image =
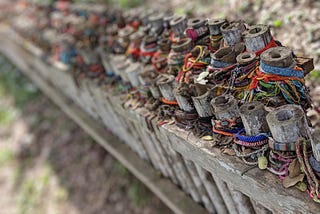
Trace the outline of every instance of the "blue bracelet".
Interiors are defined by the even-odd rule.
[[[242,141],[253,143],[255,142],[262,141],[268,138],[267,134],[262,133],[255,136],[246,136],[241,134],[245,132],[245,130],[243,129],[236,134],[238,135],[236,135],[239,140]]]
[[[278,75],[282,76],[289,77],[303,78],[304,76],[304,72],[302,71],[297,70],[288,68],[284,68],[276,67],[265,64],[262,62],[260,62],[260,70],[264,73]]]
[[[230,63],[228,63],[215,60],[216,59],[211,58],[211,63],[210,63],[212,67],[219,68],[224,68],[234,64]]]

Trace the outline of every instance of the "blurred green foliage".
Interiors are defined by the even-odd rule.
[[[8,108],[5,106],[0,106],[0,127],[2,126],[6,126],[10,125],[13,120],[14,120],[15,116],[15,111],[12,109]],[[0,158],[0,163],[1,161],[1,156]]]
[[[47,188],[50,182],[50,178],[53,174],[51,167],[47,164],[46,163],[44,167],[34,178],[30,178],[23,180],[22,184],[19,188],[18,202],[19,204],[19,214],[38,213],[42,213],[41,209],[41,205],[44,201],[44,197],[47,191]]]
[[[274,20],[273,22],[273,26],[277,28],[281,27],[282,25],[282,21],[280,20]]]
[[[129,174],[128,170],[119,162],[117,160],[113,166],[113,170],[117,175],[124,176],[128,176]]]
[[[5,164],[9,161],[13,160],[15,156],[14,152],[10,149],[6,148],[2,148],[0,151],[0,166],[4,165]]]
[[[34,84],[33,84],[24,77],[15,66],[14,66],[2,55],[0,55],[0,94],[1,98],[8,97],[12,97],[14,101],[14,105],[19,109],[21,108],[30,101],[34,99],[39,93],[39,91]],[[5,118],[9,116],[2,111],[4,110],[0,108],[0,115],[3,115]]]
[[[140,6],[144,3],[144,0],[112,0],[112,2],[117,4],[121,7],[119,8],[130,8]]]
[[[320,78],[320,70],[313,70],[313,72],[312,70],[308,76],[311,81],[319,82]]]
[[[128,193],[128,196],[133,204],[133,205],[138,206],[144,206],[146,205],[148,201],[149,195],[150,194],[148,190],[140,181],[136,180],[134,180],[130,186]]]
[[[73,0],[73,2],[80,3],[98,3],[107,4],[111,4],[120,8],[124,9],[136,7],[141,6],[147,1],[145,0]],[[54,0],[27,0],[30,2],[42,5],[47,5],[51,4],[55,2]]]

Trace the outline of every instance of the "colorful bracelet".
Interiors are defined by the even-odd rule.
[[[241,145],[247,147],[259,147],[264,145],[268,143],[268,139],[263,140],[254,142],[249,142],[235,139],[234,141],[236,144]]]
[[[276,67],[265,64],[262,62],[260,62],[260,70],[264,73],[289,77],[303,78],[304,74],[303,70],[294,69],[288,68],[284,68]]]
[[[268,135],[264,133],[259,134],[255,136],[249,136],[243,135],[241,134],[245,132],[245,130],[243,129],[236,134],[238,135],[236,135],[239,140],[242,141],[250,143],[252,143],[266,140],[267,138],[268,140]]]
[[[276,142],[273,138],[269,137],[269,146],[272,150],[283,151],[296,151],[296,149],[295,142],[290,143],[286,143]]]

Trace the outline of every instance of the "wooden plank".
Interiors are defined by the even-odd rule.
[[[301,192],[294,188],[286,189],[283,188],[280,180],[272,174],[255,168],[244,174],[242,173],[247,170],[247,167],[239,160],[221,153],[218,148],[213,148],[212,145],[197,138],[183,130],[175,126],[166,124],[161,127],[166,132],[173,143],[173,148],[184,156],[187,157],[205,169],[217,175],[231,187],[252,198],[273,212],[292,213],[296,213],[296,210],[301,210],[302,213],[320,213],[320,208],[319,204],[313,202],[306,194]]]
[[[217,148],[213,148],[210,143],[202,141],[184,130],[180,129],[174,125],[169,125],[167,124],[160,127],[155,132],[156,136],[162,143],[166,138],[170,140],[170,145],[161,144],[166,149],[165,151],[173,154],[177,152],[211,173],[220,179],[232,188],[237,190],[246,195],[258,203],[269,209],[271,211],[277,213],[294,213],[298,210],[303,213],[320,213],[320,206],[309,199],[306,193],[300,193],[296,188],[285,189],[283,188],[280,180],[275,176],[268,172],[262,171],[256,168],[249,171],[244,174],[242,173],[248,169],[242,162],[234,157],[232,157],[222,154]],[[128,119],[132,118],[134,119],[139,112],[135,111],[126,111],[118,107],[121,102],[114,102],[118,97],[113,97],[112,103],[114,108],[124,117]],[[174,159],[170,160],[171,156],[168,156],[167,160],[168,160],[175,172],[174,173],[178,179],[177,170],[179,169],[174,169]],[[15,54],[21,54],[18,50],[14,50]],[[10,56],[15,58],[16,56]]]
[[[167,179],[159,177],[159,174],[147,163],[142,160],[135,154],[124,144],[120,142],[116,136],[105,130],[102,125],[93,120],[90,116],[52,87],[46,82],[41,79],[41,78],[34,70],[31,63],[26,61],[29,57],[27,54],[20,50],[20,52],[16,52],[17,48],[13,45],[0,46],[1,52],[5,54],[11,61],[35,83],[43,92],[45,94],[54,101],[54,103],[58,106],[72,119],[112,155],[117,159],[162,200],[173,212],[181,214],[186,213],[206,213],[205,209],[188,197],[183,192]]]

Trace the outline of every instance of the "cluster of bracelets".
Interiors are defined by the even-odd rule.
[[[178,127],[194,134],[199,137],[207,136],[212,145],[230,149],[248,165],[257,165],[261,169],[267,169],[284,180],[290,175],[288,170],[293,160],[298,160],[306,176],[305,182],[311,197],[318,202],[318,196],[320,177],[320,158],[316,147],[310,145],[319,139],[313,139],[305,113],[312,106],[304,78],[310,70],[312,59],[303,62],[289,49],[273,38],[268,25],[250,25],[241,20],[189,18],[185,15],[176,15],[169,11],[156,11],[139,8],[128,12],[104,8],[77,8],[71,2],[58,2],[46,6],[30,2],[28,11],[17,16],[8,22],[16,32],[46,51],[46,60],[62,63],[70,68],[79,83],[84,79],[111,85],[117,94],[129,95],[123,102],[126,109],[146,108],[157,115],[158,126],[175,123]],[[240,110],[248,104],[247,111]],[[283,136],[279,136],[279,130],[283,131]],[[29,24],[21,24],[21,19]],[[300,119],[292,120],[295,115]],[[275,118],[270,119],[273,113]]]

